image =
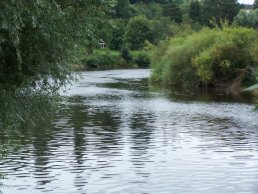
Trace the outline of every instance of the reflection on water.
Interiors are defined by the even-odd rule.
[[[149,70],[116,70],[112,71],[88,72],[82,73],[82,80],[72,85],[70,91],[63,95],[64,99],[57,111],[54,118],[34,126],[26,126],[22,131],[21,139],[22,145],[20,150],[10,156],[11,162],[1,164],[0,171],[7,173],[7,179],[2,182],[9,187],[2,189],[4,193],[11,194],[46,193],[97,193],[125,194],[140,193],[180,193],[215,194],[219,193],[228,194],[256,194],[258,190],[258,122],[257,118],[258,113],[252,112],[253,106],[250,97],[243,96],[233,97],[216,93],[208,93],[202,94],[190,92],[173,92],[149,88],[148,83]]]

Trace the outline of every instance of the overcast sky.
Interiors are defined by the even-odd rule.
[[[239,0],[240,3],[251,4],[253,4],[254,0]]]

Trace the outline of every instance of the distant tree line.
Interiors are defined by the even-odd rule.
[[[193,30],[198,30],[205,26],[213,27],[214,25],[226,20],[230,23],[232,23],[235,17],[243,6],[238,3],[237,0],[205,0],[201,1],[195,0],[143,0],[117,0],[117,4],[111,12],[110,16],[112,21],[110,25],[104,25],[100,26],[98,35],[107,42],[108,47],[111,49],[119,50],[124,47],[135,50],[142,49],[146,41],[156,45],[158,42],[176,34],[181,25],[190,25]]]

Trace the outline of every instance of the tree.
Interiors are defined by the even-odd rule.
[[[128,24],[126,28],[125,36],[125,40],[128,45],[130,48],[131,49],[135,50],[143,48],[144,44],[146,40],[151,40],[151,34],[150,21],[144,16],[137,16],[135,17],[130,19]]]
[[[252,11],[248,12],[245,10],[240,10],[239,14],[235,17],[234,21],[240,26],[255,28],[257,28],[258,26],[258,9],[254,10],[250,10]]]
[[[174,1],[171,2],[171,3],[164,5],[163,10],[164,10],[163,12],[163,16],[168,17],[172,20],[173,20],[177,23],[181,23],[182,21],[182,13],[178,3]]]
[[[137,15],[144,15],[149,19],[154,19],[162,17],[163,8],[162,8],[161,4],[152,2],[148,3],[137,3],[131,6],[132,8],[132,15],[136,16]]]
[[[201,23],[201,6],[199,2],[200,1],[191,1],[191,3],[189,9],[189,16],[190,18],[194,23],[197,22]]]
[[[255,0],[253,5],[253,9],[258,9],[258,0]]]
[[[153,2],[156,3],[165,4],[169,2],[169,0],[130,0],[130,3],[133,4],[140,2],[145,3]]]
[[[118,20],[114,20],[114,25],[112,29],[112,36],[110,44],[110,49],[115,50],[121,50],[123,46],[123,38],[125,31],[126,25],[126,21],[121,19],[116,19]]]
[[[203,16],[203,22],[208,25],[210,25],[210,20],[215,19],[215,22],[219,23],[221,19],[223,20],[227,20],[230,22],[232,22],[234,18],[238,13],[240,9],[240,4],[236,1],[238,0],[204,0],[202,8]]]
[[[154,41],[151,43],[158,44],[159,41],[164,40],[169,37],[173,35],[173,31],[172,24],[175,24],[167,17],[161,17],[161,18],[154,20],[152,20],[151,25],[151,36],[152,36],[151,40]]]
[[[94,34],[95,25],[110,7],[112,2],[107,0],[99,1],[86,0],[82,1],[66,0],[67,1],[59,0],[52,1],[46,0],[36,1],[2,0],[0,2],[1,11],[0,9],[0,88],[11,89],[15,90],[18,88],[22,88],[29,85],[49,89],[63,83],[69,73],[69,51],[73,49],[74,45],[86,42],[88,37],[92,37]],[[51,78],[55,84],[51,84],[47,81]]]
[[[116,16],[117,18],[128,19],[130,16],[130,5],[129,0],[118,0],[117,3],[116,7],[115,8]]]

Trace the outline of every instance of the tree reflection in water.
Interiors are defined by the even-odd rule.
[[[12,153],[21,153],[21,158],[25,155],[24,150],[27,150],[27,146],[31,143],[35,149],[34,150],[35,162],[35,166],[46,166],[47,162],[47,157],[49,153],[47,149],[47,144],[51,137],[51,133],[45,133],[45,130],[48,129],[51,122],[48,122],[52,119],[54,111],[58,101],[58,97],[54,95],[43,94],[40,92],[34,92],[28,89],[28,90],[19,91],[15,92],[11,91],[1,90],[0,95],[0,106],[1,104],[0,113],[0,163],[13,163],[9,158],[7,162],[8,155]],[[36,174],[38,170],[36,168],[35,172]]]

